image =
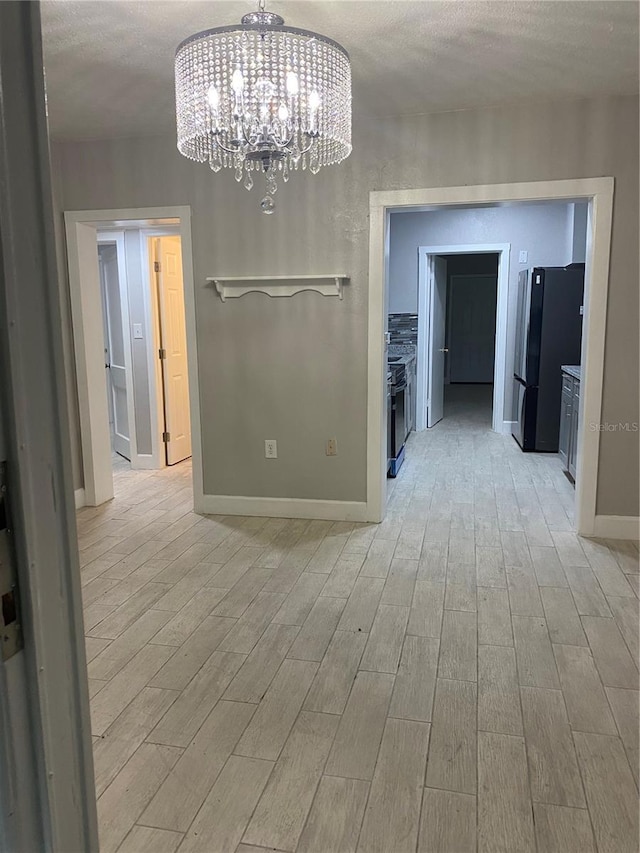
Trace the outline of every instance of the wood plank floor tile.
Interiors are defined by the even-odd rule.
[[[596,841],[599,853],[637,853],[639,844],[637,791],[620,738],[604,735],[575,732],[574,738]]]
[[[153,607],[154,603],[168,591],[169,585],[162,583],[151,582],[147,584],[140,590],[129,598],[127,602],[117,607],[104,619],[90,630],[90,636],[112,639],[117,638],[149,609]],[[85,631],[88,630],[85,624]]]
[[[380,604],[369,635],[368,640],[360,665],[360,669],[396,674],[398,667],[407,623],[409,615],[409,608],[391,605]]]
[[[560,685],[555,662],[545,620],[533,617],[512,616],[512,620],[514,635],[519,682],[521,686],[554,688],[559,689]]]
[[[394,541],[379,539],[375,539],[368,550],[367,555],[360,572],[361,576],[385,579],[388,575],[396,545]]]
[[[513,639],[511,623],[511,616],[508,593],[505,588],[478,588],[478,643],[483,644],[509,646],[513,646]]]
[[[640,726],[640,694],[636,691],[617,688],[605,688],[608,699],[615,719],[616,725],[626,751],[631,769],[637,784],[639,780],[640,768],[640,752],[639,748]]]
[[[540,589],[544,609],[544,613],[550,637],[552,643],[567,645],[584,646],[588,645],[576,607],[570,590],[562,588],[544,587]]]
[[[235,851],[267,782],[273,767],[273,762],[233,755],[229,759],[202,806],[179,848],[179,853],[213,853],[213,851]]]
[[[362,853],[385,853],[392,849],[397,853],[411,853],[415,851],[418,834],[423,783],[429,738],[429,724],[420,722],[391,718],[387,720],[361,831],[358,849]]]
[[[623,597],[608,595],[607,600],[619,629],[625,641],[633,659],[637,664],[640,660],[640,602],[635,598]]]
[[[93,752],[94,774],[97,797],[99,797],[116,776],[178,696],[178,692],[145,687],[114,721],[96,743]]]
[[[426,786],[471,794],[476,794],[477,694],[477,685],[471,682],[448,680],[437,678],[436,690],[431,731],[431,741],[427,765]]]
[[[169,613],[169,621],[154,635],[152,642],[167,645],[180,646],[187,640],[200,625],[205,618],[210,615],[215,607],[226,594],[228,590],[211,588],[203,588],[175,614]]]
[[[354,588],[347,602],[338,626],[338,630],[369,632],[374,620],[384,585],[384,580],[376,578],[359,577],[356,581]]]
[[[136,825],[131,830],[122,844],[118,849],[118,853],[174,853],[182,840],[182,834],[174,832]]]
[[[536,848],[532,810],[529,789],[525,744],[522,738],[502,734],[478,732],[478,853],[535,853]]]
[[[448,556],[448,535],[449,527],[447,523],[446,531],[447,535],[444,541],[438,540],[429,540],[426,538],[429,533],[429,524],[427,526],[420,559],[417,580],[435,583],[444,583],[446,579],[446,571]]]
[[[528,569],[512,568],[507,568],[506,573],[511,614],[525,616],[543,616],[544,614],[538,586],[536,581]]]
[[[523,716],[531,784],[532,801],[582,808],[586,806],[562,691],[523,687],[521,691]]]
[[[150,742],[186,747],[206,719],[244,661],[246,656],[225,652],[214,652],[205,664],[182,692],[147,738]]]
[[[567,711],[572,730],[616,735],[617,731],[606,695],[589,649],[570,645],[554,645],[554,652]]]
[[[345,599],[319,597],[315,603],[288,653],[287,657],[306,660],[322,661],[336,628],[347,600]]]
[[[299,627],[271,624],[241,667],[226,691],[224,698],[235,701],[259,703],[288,652],[299,631]]]
[[[444,611],[438,671],[438,678],[473,681],[477,681],[477,614],[460,611]]]
[[[470,612],[477,612],[477,593],[475,585],[452,583],[447,583],[445,594],[445,609],[450,610],[460,610]]]
[[[312,608],[326,581],[326,576],[321,574],[303,573],[298,580],[273,619],[273,623],[302,626]]]
[[[313,661],[287,660],[283,662],[270,686],[259,705],[258,709],[235,749],[236,754],[250,757],[276,760],[279,755],[305,699],[319,665]]]
[[[89,677],[108,680],[118,673],[131,659],[139,650],[143,648],[166,623],[171,618],[170,614],[154,610],[150,610],[145,613],[116,639],[111,642],[88,666]]]
[[[349,554],[341,556],[337,561],[320,594],[324,596],[339,598],[347,598],[350,596],[359,574],[363,563],[363,557]]]
[[[476,796],[434,789],[424,788],[420,834],[418,844],[418,853],[440,853],[446,851],[458,853],[476,853]]]
[[[182,832],[186,832],[256,710],[253,705],[220,701],[211,712],[156,793],[144,812],[139,822],[145,825]]]
[[[213,612],[214,616],[237,618],[241,617],[264,587],[271,577],[271,570],[256,568],[249,568],[221,600]],[[216,582],[217,575],[213,580],[212,585]]]
[[[332,639],[307,696],[304,707],[307,710],[337,714],[342,714],[346,705],[368,637],[365,633],[337,630]]]
[[[394,557],[380,599],[382,604],[411,606],[418,567],[418,560],[400,559]]]
[[[284,851],[294,851],[304,827],[339,721],[337,716],[302,711],[285,745],[243,838],[246,843]]]
[[[306,824],[297,848],[298,853],[355,853],[370,784],[365,781],[339,777],[323,776]]]
[[[439,641],[435,639],[408,635],[405,639],[398,671],[395,682],[389,713],[391,717],[427,722],[431,721],[438,660]]]
[[[114,853],[118,848],[157,789],[180,756],[181,750],[171,747],[143,743],[98,799],[98,823],[101,853]]]
[[[213,616],[208,616],[186,641],[178,648],[150,682],[151,686],[177,690],[181,690],[185,688],[209,658],[236,623],[236,620]]]
[[[611,612],[604,595],[595,576],[590,568],[565,566],[565,573],[570,586],[578,613],[582,616],[588,615],[590,616],[611,617]]]
[[[325,774],[368,780],[372,778],[386,719],[394,683],[394,675],[383,673],[360,671],[357,676],[340,722],[332,750],[325,769]]]
[[[496,646],[480,646],[478,650],[478,729],[481,730],[514,735],[522,735],[523,731],[519,689],[517,675],[515,652],[512,648]]]
[[[93,734],[102,735],[109,726],[148,683],[173,653],[175,649],[168,647],[147,645],[140,650],[107,684],[93,699],[91,706],[91,725]]]
[[[530,549],[534,570],[538,585],[542,587],[568,588],[568,584],[564,570],[556,552],[555,547],[549,547],[531,546]]]
[[[592,652],[596,667],[604,685],[611,687],[617,687],[637,690],[639,686],[638,669],[631,656],[614,620],[605,618],[585,616],[581,619]]]
[[[231,651],[245,654],[249,654],[263,635],[275,614],[281,606],[285,598],[284,594],[260,592],[226,635],[218,647],[222,651]]]
[[[596,853],[596,849],[588,811],[584,809],[577,809],[559,806],[536,803],[534,808],[536,835],[539,853]]]
[[[426,637],[439,638],[441,633],[445,588],[445,584],[437,584],[426,581],[417,580],[415,586],[408,625],[407,633]]]
[[[506,588],[506,579],[503,558],[502,549],[494,545],[488,546],[484,546],[476,545],[476,573],[477,585],[484,587]],[[497,533],[492,541],[499,541],[499,536]]]

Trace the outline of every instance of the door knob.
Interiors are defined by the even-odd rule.
[[[447,352],[450,350],[447,348],[440,348],[439,351],[442,352]]]

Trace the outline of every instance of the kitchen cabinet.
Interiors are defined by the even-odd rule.
[[[575,481],[577,462],[577,450],[580,402],[580,367],[562,367],[562,375],[561,417],[559,439],[559,455],[563,468],[569,475],[571,480]]]

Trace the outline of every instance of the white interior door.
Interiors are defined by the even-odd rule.
[[[429,319],[427,349],[428,356],[427,375],[428,400],[427,427],[432,427],[442,419],[444,406],[445,333],[447,270],[446,260],[437,256],[430,256],[429,261],[428,290],[428,315]]]
[[[166,459],[169,466],[192,456],[191,439],[185,313],[180,236],[164,236],[159,239],[160,268],[158,279],[158,292],[161,346],[163,350],[162,368],[166,440]]]
[[[127,459],[131,460],[130,433],[127,399],[127,382],[125,360],[125,345],[121,289],[119,280],[117,250],[115,245],[102,245],[100,249],[101,262],[100,266],[105,308],[105,317],[107,329],[107,391],[109,399],[110,418],[113,417],[113,449]]]

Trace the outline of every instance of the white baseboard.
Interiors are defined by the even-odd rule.
[[[205,494],[195,499],[195,512],[202,514],[235,515],[286,518],[296,518],[347,521],[368,521],[367,502],[360,502],[283,498],[276,498],[212,495]]]
[[[640,518],[629,516],[596,515],[594,523],[594,531],[593,536],[599,538],[634,540],[640,540]]]
[[[84,488],[74,490],[75,508],[80,509],[86,505],[86,497]]]
[[[503,420],[502,425],[502,434],[507,435],[511,435],[512,431],[512,427],[515,421]]]

